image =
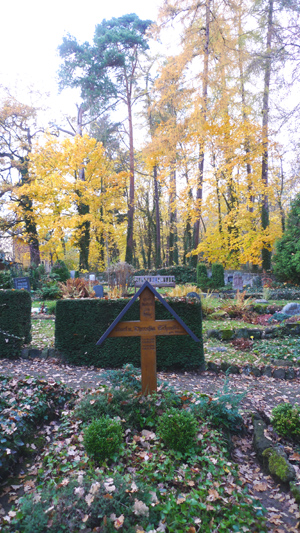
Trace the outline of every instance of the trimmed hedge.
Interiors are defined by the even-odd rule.
[[[28,344],[31,340],[31,297],[28,291],[24,290],[0,290],[0,357],[5,358],[14,358],[20,356],[21,349],[24,344]]]
[[[101,346],[95,346],[97,342],[128,302],[126,299],[112,300],[98,300],[94,299],[74,300],[58,300],[56,307],[55,340],[56,348],[69,363],[77,365],[91,365],[104,368],[117,368],[129,363],[139,368],[140,364],[140,337],[120,338],[107,338]],[[200,343],[194,341],[188,336],[156,336],[157,354],[157,369],[186,369],[197,368],[204,363],[202,335],[202,316],[200,303],[189,303],[169,299],[168,301],[173,309],[200,340]],[[139,320],[139,301],[135,301],[122,320]],[[156,300],[155,305],[157,320],[173,318],[160,302]]]
[[[198,263],[197,266],[197,285],[199,288],[204,290],[207,289],[210,280],[209,280],[207,272],[207,268],[205,264],[206,263]]]
[[[210,286],[213,288],[218,288],[223,287],[225,286],[224,275],[224,269],[223,265],[219,263],[214,263],[216,264],[212,264],[212,276]]]

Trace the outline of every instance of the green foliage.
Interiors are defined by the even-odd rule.
[[[29,277],[30,279],[30,283],[31,289],[35,291],[36,290],[40,287],[41,283],[42,280],[45,274],[45,268],[43,264],[41,264],[37,267],[30,267],[28,270]]]
[[[33,494],[23,497],[21,509],[14,521],[14,531],[21,533],[44,533],[49,530],[49,520],[51,520],[50,533],[75,533],[82,530],[87,531],[99,531],[107,533],[115,533],[117,529],[111,516],[124,517],[124,523],[121,530],[130,533],[135,533],[137,520],[139,524],[146,529],[148,523],[158,522],[156,509],[150,505],[151,496],[142,482],[136,482],[136,491],[132,493],[131,486],[121,475],[114,476],[113,483],[114,490],[111,497],[107,497],[108,492],[104,485],[109,485],[109,480],[101,480],[94,478],[89,474],[85,478],[79,488],[76,479],[71,481],[67,486],[58,486],[50,484],[44,489],[41,500],[36,502]],[[142,502],[148,511],[147,515],[137,517],[133,512],[135,500]],[[80,488],[85,495],[90,497],[92,505],[78,493]],[[84,525],[81,520],[85,516],[89,517]],[[84,528],[80,527],[81,522]]]
[[[203,419],[209,421],[214,427],[219,428],[234,434],[242,433],[244,430],[244,424],[243,419],[238,410],[241,401],[246,393],[238,393],[234,390],[230,390],[226,379],[223,389],[219,391],[214,399],[205,395],[201,395],[199,399],[192,405],[191,409],[195,416],[199,416]]]
[[[47,314],[51,314],[55,315],[56,309],[56,301],[48,301],[46,302]]]
[[[145,396],[140,396],[141,388],[141,384],[139,380],[133,387],[129,385],[129,379],[122,382],[124,383],[119,382],[114,389],[104,388],[101,392],[99,391],[84,398],[78,405],[75,410],[76,417],[85,422],[89,422],[95,419],[103,416],[118,417],[123,420],[127,427],[134,431],[146,428],[154,428],[162,410],[181,405],[181,401],[177,394],[172,391],[172,389],[164,388],[156,394]],[[109,371],[111,375],[116,372],[116,379],[120,371]]]
[[[111,370],[106,371],[103,375],[103,379],[108,379],[113,387],[121,387],[133,389],[136,393],[141,391],[141,375],[140,370],[135,367],[131,364],[123,365],[123,368],[119,369]]]
[[[207,273],[207,269],[205,263],[198,263],[197,266],[197,286],[204,290],[208,287],[209,281],[209,279]]]
[[[70,277],[70,272],[67,267],[63,260],[58,260],[53,266],[51,270],[51,275],[55,274],[57,276],[57,280],[61,282],[66,282]]]
[[[87,452],[93,459],[100,463],[107,459],[111,459],[121,446],[122,440],[122,427],[119,421],[103,416],[101,418],[93,420],[91,424],[84,430],[84,445]]]
[[[12,289],[13,287],[13,278],[10,270],[3,270],[1,271],[0,272],[0,289]]]
[[[272,415],[271,422],[275,430],[281,435],[287,438],[291,438],[296,441],[300,443],[300,406],[297,404],[293,405],[289,403],[281,403],[272,410]]]
[[[0,357],[14,358],[19,356],[22,346],[29,343],[31,339],[31,297],[28,291],[22,290],[0,290]]]
[[[194,446],[198,427],[198,423],[193,414],[185,410],[179,411],[174,408],[171,408],[160,417],[157,430],[165,444],[172,449],[184,453]]]
[[[49,277],[44,280],[42,285],[38,293],[42,300],[55,300],[60,298],[62,292],[57,281],[56,280]]]
[[[223,287],[225,286],[224,275],[224,268],[222,264],[216,263],[212,265],[212,277],[210,283],[211,288],[218,288]]]
[[[98,340],[128,303],[126,299],[113,300],[97,299],[76,299],[72,300],[58,300],[56,308],[55,341],[56,347],[63,355],[69,363],[81,365],[93,365],[103,368],[121,368],[124,364],[131,363],[136,367],[140,367],[140,341],[139,337],[121,338],[107,338],[102,346],[95,346]],[[196,303],[168,300],[168,303],[200,340],[199,344],[188,336],[157,336],[156,340],[157,350],[157,364],[159,369],[168,368],[188,369],[197,368],[204,363],[202,336],[202,326],[201,305]],[[156,320],[171,319],[171,315],[161,302],[155,301]],[[135,301],[124,316],[124,320],[139,320],[139,302]]]
[[[276,244],[275,254],[273,257],[273,266],[274,272],[277,278],[282,281],[288,281],[292,283],[299,284],[300,282],[300,196],[298,193],[291,205],[291,208],[287,218],[286,229],[281,239]]]
[[[37,426],[40,422],[44,422],[58,415],[58,410],[61,409],[71,396],[70,392],[65,387],[58,384],[50,385],[45,381],[33,378],[28,378],[16,381],[11,378],[2,378],[0,381],[0,396],[6,400],[2,401],[0,407],[0,425],[1,429],[0,446],[0,465],[1,473],[5,474],[11,465],[17,462],[20,454],[24,454],[25,442],[32,433],[36,433]]]

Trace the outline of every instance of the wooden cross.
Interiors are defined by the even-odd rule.
[[[141,337],[141,364],[142,386],[142,394],[149,394],[157,390],[156,353],[156,335],[191,335],[195,341],[199,340],[148,282],[146,281],[127,306],[97,343],[99,345],[108,337]],[[139,295],[140,301],[140,321],[120,321],[122,317]],[[155,320],[155,297],[159,298],[167,309],[171,312],[175,319],[171,320]]]

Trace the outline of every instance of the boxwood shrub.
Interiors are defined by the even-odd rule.
[[[107,338],[101,346],[96,346],[97,342],[128,302],[126,299],[113,300],[93,299],[66,300],[57,301],[56,310],[55,341],[56,347],[64,358],[69,363],[77,365],[92,365],[104,368],[118,368],[129,362],[138,368],[140,365],[140,337]],[[157,369],[187,369],[198,368],[203,365],[204,361],[202,335],[202,316],[200,303],[188,303],[182,300],[167,300],[172,308],[201,341],[196,343],[190,336],[156,336],[157,356]],[[161,302],[155,301],[156,320],[172,319],[171,315]],[[135,301],[122,320],[139,320],[139,301]]]
[[[31,297],[28,291],[24,290],[0,290],[0,358],[14,358],[19,356],[21,349],[24,344],[28,344],[31,340]]]

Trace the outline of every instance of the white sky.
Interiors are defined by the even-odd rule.
[[[57,89],[56,78],[59,62],[57,47],[61,44],[63,36],[68,33],[76,37],[79,42],[92,41],[95,26],[103,20],[121,16],[128,13],[135,13],[142,19],[156,20],[159,6],[163,1],[156,0],[53,0],[49,2],[44,0],[3,0],[1,7],[1,19],[0,44],[1,53],[0,66],[0,85],[12,87],[17,85],[19,99],[26,103],[22,95],[25,88],[32,84],[34,89],[50,93],[50,97],[45,103],[51,108],[65,107],[66,101],[64,97],[57,97]],[[71,102],[69,97],[68,103],[72,105],[68,111],[74,115],[75,101]]]

